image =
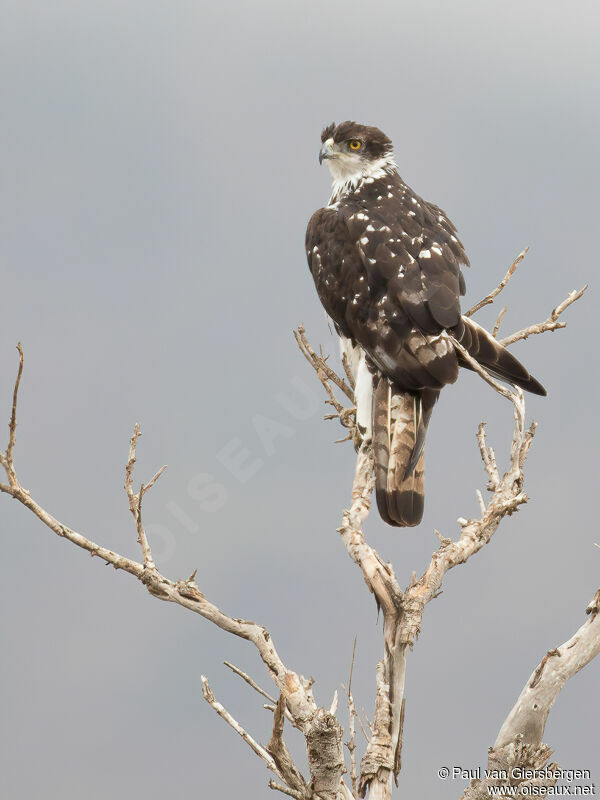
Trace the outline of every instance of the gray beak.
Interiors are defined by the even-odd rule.
[[[328,141],[324,143],[320,151],[319,156],[319,163],[322,164],[323,159],[328,159],[332,157],[333,149],[332,143],[329,139]]]

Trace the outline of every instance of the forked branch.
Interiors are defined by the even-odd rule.
[[[280,693],[276,715],[277,725],[282,720],[285,710],[296,727],[300,728],[307,740],[317,732],[330,748],[326,755],[330,760],[333,748],[341,751],[341,727],[325,710],[318,707],[312,695],[311,682],[286,667],[279,656],[268,631],[258,624],[225,614],[200,591],[195,581],[195,573],[187,580],[172,580],[160,573],[154,562],[150,545],[142,522],[142,499],[164,471],[164,466],[136,493],[133,488],[133,471],[140,428],[136,423],[130,442],[129,456],[125,469],[125,487],[131,512],[134,518],[142,556],[140,563],[101,546],[60,522],[34,500],[30,493],[20,483],[14,466],[19,388],[23,371],[23,351],[19,344],[19,366],[14,388],[8,443],[5,454],[0,452],[0,464],[6,472],[8,484],[0,483],[0,490],[16,499],[29,509],[53,532],[109,564],[134,576],[143,583],[152,595],[162,600],[175,603],[198,614],[227,632],[253,643]],[[214,698],[207,681],[203,677],[203,695],[216,712],[233,727],[279,778],[293,782],[287,788],[292,796],[303,798],[309,796],[301,784],[299,771],[283,758],[286,752],[280,739],[274,739],[274,755],[257,743]],[[328,770],[321,761],[319,750],[310,762],[312,786],[326,800],[336,800],[340,791],[345,798],[350,791],[342,786],[343,763],[340,755],[336,768]]]
[[[363,525],[369,512],[373,482],[373,454],[370,442],[361,442],[357,430],[352,431],[355,443],[359,444],[350,509],[344,513],[340,533],[349,555],[361,569],[365,581],[383,615],[384,654],[376,669],[376,697],[373,727],[370,732],[366,753],[362,759],[358,787],[360,797],[368,796],[370,800],[387,800],[391,795],[392,778],[397,778],[401,762],[402,729],[404,713],[404,689],[407,653],[413,646],[420,629],[425,606],[440,593],[444,576],[450,569],[464,563],[490,541],[503,518],[516,512],[528,499],[523,490],[524,479],[523,467],[535,433],[535,422],[526,427],[524,398],[521,389],[511,390],[496,380],[455,340],[454,345],[466,362],[494,389],[513,404],[514,427],[508,469],[500,475],[493,450],[487,446],[484,422],[480,424],[477,434],[479,449],[488,478],[488,486],[491,496],[487,503],[479,491],[480,517],[476,519],[458,519],[461,529],[456,541],[438,534],[441,543],[422,575],[402,591],[390,563],[384,562],[366,540]],[[321,381],[344,426],[348,424],[342,415],[343,407],[334,397],[334,387],[343,388],[344,394],[352,400],[348,385],[323,367],[323,360],[309,344],[304,328],[300,328],[295,334],[298,345]],[[547,320],[524,329],[503,340],[502,344],[509,344],[534,333],[541,333],[566,326],[559,318],[564,310],[583,295],[585,289],[573,293],[554,309]],[[507,285],[527,251],[525,250],[516,259],[497,288],[467,312],[467,317],[492,302]],[[496,323],[494,334],[507,308],[503,308]]]
[[[299,800],[349,800],[356,795],[374,800],[389,800],[400,769],[407,657],[419,634],[426,605],[439,595],[446,572],[469,559],[490,541],[504,516],[515,513],[525,501],[523,468],[535,431],[535,422],[526,427],[523,393],[517,388],[513,391],[496,382],[458,343],[454,343],[462,358],[513,406],[514,426],[507,470],[501,475],[493,451],[487,444],[484,422],[478,427],[477,442],[488,480],[489,500],[479,492],[480,516],[475,519],[459,519],[460,531],[456,540],[437,534],[440,543],[419,579],[415,574],[408,587],[401,589],[391,564],[384,561],[367,541],[363,528],[369,512],[373,487],[373,450],[370,442],[362,440],[356,425],[354,407],[346,408],[335,392],[354,402],[354,379],[348,364],[344,362],[345,378],[339,376],[328,364],[327,357],[313,349],[302,326],[295,333],[298,346],[317,374],[335,414],[358,450],[350,508],[344,512],[339,533],[350,557],[357,565],[383,616],[383,654],[376,668],[376,694],[373,722],[365,728],[357,714],[349,680],[347,693],[350,722],[349,740],[351,791],[343,780],[344,766],[342,728],[335,716],[336,699],[329,710],[318,706],[312,694],[312,681],[289,669],[281,659],[267,630],[259,624],[227,615],[203,595],[195,581],[195,571],[188,580],[171,580],[158,571],[142,519],[142,499],[164,471],[163,466],[148,483],[133,491],[133,472],[140,429],[136,423],[130,442],[129,456],[125,469],[125,487],[141,551],[141,563],[99,545],[55,519],[21,486],[14,466],[19,388],[23,371],[23,350],[18,344],[19,365],[14,388],[7,447],[0,460],[9,482],[0,484],[0,490],[21,502],[57,535],[139,579],[153,596],[189,609],[229,633],[252,642],[276,686],[278,699],[263,690],[239,668],[227,665],[272,704],[273,732],[266,748],[255,740],[214,697],[206,678],[202,678],[204,697],[210,705],[245,741],[278,779],[269,781],[269,787]],[[501,729],[489,760],[513,759],[511,763],[536,764],[547,761],[549,750],[540,742],[550,707],[565,682],[600,651],[600,591],[588,608],[589,619],[569,641],[546,654]],[[535,334],[564,327],[560,315],[583,294],[586,288],[569,294],[543,322],[527,327],[502,340],[505,345]],[[285,718],[305,736],[310,780],[306,780],[294,763],[282,737]],[[494,291],[467,312],[469,316],[494,300],[507,285],[526,251],[522,252]],[[366,751],[357,770],[354,719],[358,719],[367,740]],[[463,797],[482,798],[478,787],[470,787]],[[493,332],[499,329],[502,311]]]

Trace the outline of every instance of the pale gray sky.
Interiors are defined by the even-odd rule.
[[[290,333],[302,321],[314,342],[336,351],[304,261],[303,240],[307,217],[328,198],[328,174],[317,162],[321,126],[348,118],[380,126],[393,138],[401,174],[420,194],[442,206],[457,226],[470,258],[467,304],[491,290],[524,245],[532,248],[506,296],[505,332],[541,318],[570,290],[591,282],[590,293],[568,314],[569,330],[521,343],[515,350],[550,391],[547,399],[532,398],[527,408],[540,424],[527,469],[528,506],[504,523],[492,545],[446,579],[443,596],[426,610],[422,635],[409,663],[401,797],[458,798],[464,784],[436,778],[439,767],[482,765],[500,724],[541,655],[575,631],[599,582],[596,517],[597,301],[595,292],[599,131],[599,9],[596,2],[313,2],[98,2],[0,2],[1,180],[0,251],[3,267],[0,415],[8,415],[19,338],[27,353],[16,457],[23,483],[57,517],[106,545],[137,556],[135,534],[122,487],[129,435],[136,419],[142,424],[137,478],[146,479],[164,462],[170,467],[145,504],[159,565],[170,577],[187,576],[197,566],[200,589],[226,610],[265,623],[290,667],[316,678],[316,698],[326,704],[347,676],[354,634],[359,637],[354,685],[358,703],[371,710],[380,639],[374,606],[334,532],[348,497],[354,456],[333,424],[322,422],[319,390]],[[161,798],[165,793],[251,800],[272,797],[263,766],[201,699],[201,672],[237,718],[264,742],[269,736],[269,713],[221,663],[228,658],[268,685],[255,651],[182,610],[154,601],[131,577],[116,573],[49,533],[21,507],[2,496],[2,789],[7,798]],[[426,514],[419,529],[399,532],[370,517],[368,537],[404,580],[423,569],[436,544],[433,529],[456,536],[456,518],[476,513],[475,489],[485,484],[473,434],[480,419],[488,420],[490,441],[503,458],[511,427],[510,408],[469,373],[443,394],[431,424],[427,446]],[[552,711],[545,737],[563,768],[597,767],[598,662],[573,679]],[[227,470],[222,453],[237,438],[257,461],[255,473],[243,484]],[[202,510],[196,488],[206,472],[224,486],[224,503],[212,513]],[[257,432],[263,415],[286,426],[268,453]],[[480,318],[493,325],[494,310]]]

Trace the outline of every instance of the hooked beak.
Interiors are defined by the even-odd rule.
[[[334,157],[333,148],[333,139],[328,139],[323,145],[320,151],[319,156],[319,163],[322,164],[323,159],[329,159]]]

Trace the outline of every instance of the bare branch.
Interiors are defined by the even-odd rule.
[[[274,704],[277,702],[269,693],[264,690],[249,676],[239,668],[228,661],[224,661],[224,665],[230,669],[247,683],[261,695],[265,698],[269,700]]]
[[[241,737],[256,754],[266,763],[267,767],[279,777],[282,777],[273,758],[266,749],[255,740],[231,715],[215,697],[211,690],[206,677],[202,674],[201,678],[203,695],[205,699],[218,715],[228,723]]]
[[[580,299],[588,288],[587,284],[582,288],[584,289],[571,291],[564,300],[552,310],[549,316],[545,321],[529,326],[506,337],[499,342],[505,347],[517,341],[527,339],[530,335],[534,335],[556,330],[566,327],[566,323],[558,320],[559,318],[566,309],[575,302]]]
[[[329,712],[331,715],[335,715],[337,711],[338,703],[338,693],[337,688],[334,692],[334,696],[333,697],[332,702],[330,705]]]
[[[264,704],[264,708],[273,712],[275,711],[275,705],[277,701],[269,693],[264,690],[248,675],[239,668],[226,660],[224,664],[247,683],[262,696],[270,701],[272,705]],[[290,723],[301,730],[301,725],[298,724],[286,707],[284,711],[286,717],[290,722]]]
[[[142,552],[144,569],[152,571],[156,569],[153,559],[151,549],[142,522],[142,498],[146,491],[151,488],[166,469],[166,465],[156,472],[147,485],[141,485],[139,492],[135,495],[132,487],[133,475],[133,469],[136,459],[137,442],[141,434],[140,424],[136,423],[130,441],[129,457],[125,469],[125,488],[129,501],[130,510],[135,520],[138,534],[138,539]]]
[[[357,718],[362,732],[364,736],[366,741],[368,742],[373,732],[372,728],[366,714],[364,707],[361,710],[365,721],[364,725],[360,715],[361,714],[357,714]],[[369,735],[365,728],[365,724],[369,732]]]
[[[493,449],[487,447],[486,440],[486,422],[481,422],[478,427],[477,438],[481,456],[486,470],[488,474],[490,483],[488,488],[493,491],[498,485],[500,481],[500,477],[496,463]]]
[[[460,533],[455,541],[436,532],[441,542],[419,580],[414,572],[408,587],[402,591],[391,564],[384,562],[366,540],[362,527],[369,513],[374,481],[372,444],[361,440],[353,408],[345,408],[335,395],[337,389],[354,402],[354,381],[347,358],[342,359],[347,382],[327,364],[327,357],[310,346],[303,325],[293,332],[299,348],[316,372],[335,414],[352,438],[358,450],[350,509],[344,512],[339,533],[350,557],[359,567],[383,617],[384,651],[376,670],[376,698],[373,724],[367,733],[356,710],[351,690],[356,646],[355,639],[348,683],[349,743],[352,793],[343,781],[344,768],[342,728],[334,716],[337,709],[337,690],[329,710],[318,707],[312,695],[312,682],[288,669],[282,662],[265,627],[226,614],[204,596],[195,582],[195,570],[188,580],[170,580],[157,570],[142,522],[142,499],[166,468],[162,467],[136,494],[133,488],[133,471],[140,428],[136,423],[130,442],[129,456],[125,470],[125,486],[142,553],[142,564],[100,546],[62,524],[37,504],[19,483],[13,466],[18,394],[23,368],[23,351],[19,344],[19,368],[14,391],[7,451],[0,458],[10,484],[0,484],[0,489],[26,506],[55,533],[139,579],[156,598],[175,603],[195,612],[225,631],[254,643],[280,694],[277,701],[246,674],[229,662],[225,664],[272,704],[273,730],[268,746],[263,748],[217,701],[203,675],[203,697],[286,785],[270,780],[269,787],[300,800],[338,800],[369,796],[369,800],[388,800],[400,768],[405,705],[404,690],[407,656],[419,633],[425,606],[440,593],[444,575],[453,567],[465,562],[490,540],[504,516],[514,513],[528,499],[523,490],[523,467],[536,427],[525,428],[525,410],[522,390],[511,391],[494,379],[457,341],[453,342],[460,359],[514,405],[514,424],[509,467],[501,477],[492,449],[487,446],[484,422],[478,428],[477,439],[491,494],[488,505],[478,490],[480,519],[459,519]],[[600,651],[598,624],[600,591],[588,609],[589,619],[569,642],[546,654],[501,730],[495,747],[501,749],[519,737],[531,761],[549,755],[540,748],[541,735],[550,707],[565,681]],[[311,783],[306,781],[293,762],[282,735],[286,716],[306,737]],[[546,321],[522,330],[500,342],[505,344],[566,325],[558,319],[565,309],[582,296],[586,288],[572,293],[554,309]],[[507,285],[527,250],[520,254],[496,289],[465,314],[469,316],[493,301]],[[358,775],[355,750],[356,718],[368,742]],[[532,723],[528,692],[547,704]],[[506,307],[499,314],[493,333],[497,335]],[[556,690],[557,675],[562,668],[565,678]],[[540,739],[536,737],[535,720],[541,718]],[[523,733],[523,717],[528,726]]]
[[[476,494],[480,508],[481,515],[482,514],[484,514],[486,510],[486,507],[481,491],[477,488],[476,493]]]
[[[347,380],[350,387],[354,392],[355,386],[355,378],[352,372],[346,353],[344,352],[342,355],[342,363]]]
[[[147,484],[142,485],[141,490],[140,496],[143,496],[155,483],[161,476],[167,468],[167,465],[163,465],[155,474]]]
[[[586,610],[588,618],[572,637],[561,645],[548,651],[527,682],[516,703],[501,728],[493,748],[497,750],[509,744],[518,735],[522,736],[523,743],[540,746],[549,711],[566,682],[600,653],[600,590],[598,590]]]
[[[309,794],[307,783],[295,765],[283,739],[284,715],[286,704],[285,696],[281,694],[275,707],[272,736],[266,748],[274,760],[279,773],[290,788],[300,793],[300,796],[308,800]]]
[[[134,576],[144,584],[152,595],[162,600],[175,603],[202,616],[223,630],[253,643],[280,692],[285,692],[292,717],[301,725],[308,725],[317,710],[310,688],[310,682],[285,667],[275,648],[270,635],[263,627],[255,623],[229,616],[208,600],[199,590],[193,578],[187,581],[168,579],[155,568],[148,569],[149,562],[142,564],[101,546],[60,522],[36,502],[27,490],[22,487],[15,474],[12,485],[0,484],[0,490],[18,500],[56,534],[109,564]],[[142,524],[139,513],[139,496],[133,493],[132,480],[137,441],[140,435],[139,425],[135,426],[130,443],[129,457],[126,468],[126,489],[130,502],[130,507],[137,524]],[[22,372],[22,351],[19,347],[20,363],[15,386],[11,430],[16,430],[18,390]],[[11,469],[8,459],[4,457],[3,467]],[[12,462],[12,446],[9,454]]]
[[[559,765],[547,763],[553,751],[542,741],[549,711],[566,682],[600,653],[600,591],[599,589],[585,611],[589,618],[570,639],[558,647],[548,651],[527,681],[515,705],[500,728],[495,744],[488,752],[487,776],[482,780],[474,780],[465,790],[461,800],[485,800],[494,794],[492,787],[507,784],[506,780],[500,776],[504,773],[517,777],[509,783],[515,787],[515,796],[532,795],[531,786],[536,787],[535,795],[548,794],[539,788],[554,786],[557,780],[553,776]]]
[[[354,399],[354,394],[353,389],[328,366],[325,358],[314,351],[307,338],[305,329],[303,325],[299,325],[297,330],[294,331],[294,336],[300,350],[305,357],[317,371],[320,370],[324,373],[328,380],[332,381],[352,402]]]
[[[356,799],[358,796],[358,779],[356,757],[356,737],[355,720],[358,716],[354,702],[351,689],[356,650],[357,638],[355,637],[353,645],[352,655],[347,693],[347,699],[349,722],[349,739],[346,743],[350,756],[350,770],[352,789],[352,794]]]
[[[506,304],[499,313],[492,331],[492,336],[496,339],[498,334],[502,320],[507,310]]]
[[[0,463],[5,469],[11,489],[17,485],[17,480],[14,465],[13,453],[16,440],[17,414],[18,397],[20,384],[23,371],[24,361],[23,349],[19,341],[17,348],[19,355],[19,365],[17,375],[14,386],[11,414],[9,425],[9,438],[5,455],[0,453]]]
[[[461,532],[457,541],[442,538],[439,547],[432,557],[431,563],[420,579],[406,589],[403,604],[404,613],[401,634],[402,639],[411,647],[418,633],[425,605],[439,594],[444,576],[450,569],[465,562],[489,542],[504,517],[513,513],[528,499],[523,490],[523,465],[535,431],[535,427],[525,428],[524,416],[525,412],[523,393],[518,389],[512,399],[514,410],[514,427],[509,466],[503,477],[499,476],[493,453],[486,445],[484,423],[479,426],[477,437],[484,464],[490,478],[490,488],[493,494],[480,519],[460,520]]]
[[[451,336],[453,346],[460,354],[463,359],[469,364],[470,368],[482,377],[486,383],[487,383],[499,393],[513,403],[514,393],[496,380],[475,360],[456,338]]]
[[[280,792],[291,797],[296,798],[296,800],[305,800],[305,795],[290,788],[277,783],[272,779],[270,778],[268,786],[272,789]]]
[[[476,304],[463,315],[469,317],[485,306],[492,303],[495,299],[507,285],[513,275],[526,254],[529,248],[527,247],[519,254],[498,286],[484,298]],[[500,317],[501,320],[502,313]]]
[[[60,522],[39,505],[21,485],[14,471],[10,485],[0,484],[0,490],[16,499],[31,511],[53,532],[115,567],[130,573],[143,583],[152,595],[162,600],[175,603],[202,616],[223,630],[253,643],[285,701],[294,723],[301,729],[308,743],[312,740],[318,741],[319,746],[313,749],[309,763],[315,796],[320,793],[323,800],[334,800],[340,792],[345,798],[351,795],[341,779],[344,771],[341,728],[333,716],[316,705],[311,690],[312,682],[286,668],[279,656],[268,631],[258,624],[227,615],[202,594],[195,582],[195,571],[187,581],[169,579],[160,573],[153,562],[150,548],[141,520],[141,500],[145,492],[158,478],[163,470],[159,470],[147,486],[142,485],[137,495],[133,490],[133,469],[140,430],[137,424],[130,441],[129,456],[125,471],[125,487],[136,524],[143,555],[143,564],[134,561],[99,545]],[[16,381],[10,427],[11,432],[10,459],[3,455],[1,463],[10,479],[17,414],[17,399],[22,370],[22,360]],[[204,679],[203,691],[208,702],[242,735],[243,730],[216,701]],[[260,745],[256,745],[260,756],[265,758]],[[267,763],[274,762],[269,753]]]
[[[368,742],[367,750],[362,760],[358,785],[359,796],[363,798],[368,790],[370,799],[389,796],[392,775],[398,775],[400,724],[406,662],[406,644],[399,641],[398,634],[403,614],[403,595],[391,565],[384,563],[373,548],[366,542],[362,526],[369,512],[374,481],[373,474],[373,451],[370,443],[364,441],[359,448],[352,491],[352,504],[349,511],[344,512],[342,526],[338,529],[349,555],[361,569],[365,582],[375,597],[378,608],[382,609],[385,648],[383,658],[378,668],[376,704],[373,730]]]

